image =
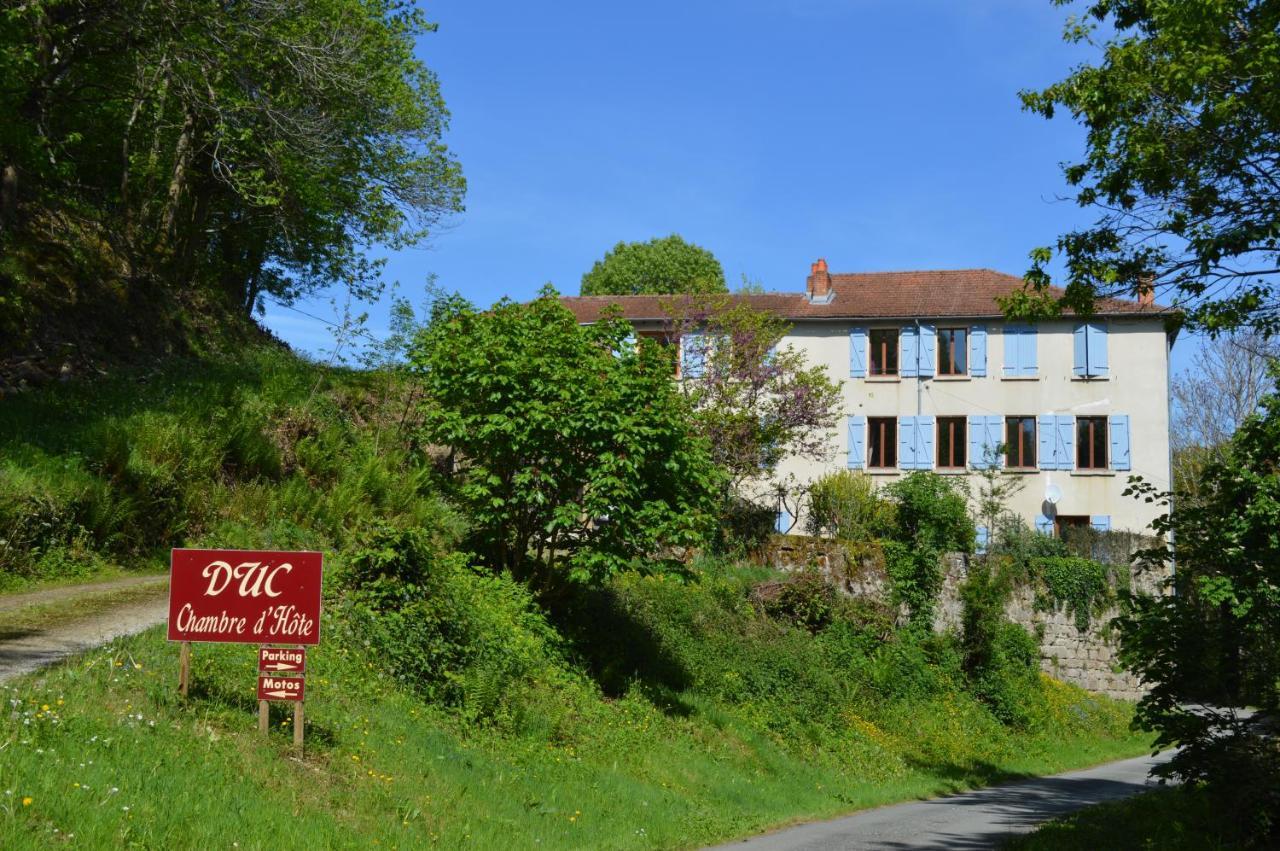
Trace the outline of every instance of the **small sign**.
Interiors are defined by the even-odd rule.
[[[174,641],[315,645],[319,643],[322,582],[322,553],[300,552],[176,549],[172,551],[168,628],[168,639]]]
[[[282,648],[260,647],[258,658],[258,669],[260,673],[302,673],[305,669],[306,648]]]
[[[258,679],[258,700],[263,701],[294,701],[301,702],[304,698],[304,677],[297,677],[266,675],[260,675]]]

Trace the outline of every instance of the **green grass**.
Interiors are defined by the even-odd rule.
[[[1010,851],[1095,851],[1102,848],[1150,849],[1154,851],[1207,851],[1243,847],[1240,826],[1222,823],[1221,809],[1215,807],[1208,792],[1199,788],[1169,788],[1139,795],[1122,801],[1089,808],[1066,818],[1047,823],[1033,833],[1010,842],[1004,847]]]
[[[134,603],[162,598],[167,590],[167,577],[157,577],[155,581],[119,589],[90,592],[70,598],[25,606],[8,610],[0,610],[0,640],[6,634],[50,629],[65,624],[88,619]]]
[[[516,734],[461,724],[456,717],[399,688],[360,650],[329,644],[311,652],[308,680],[308,750],[302,761],[290,757],[288,716],[278,709],[268,739],[257,736],[253,690],[255,657],[252,647],[196,645],[192,697],[185,704],[176,696],[177,651],[157,629],[0,688],[9,710],[0,722],[0,830],[9,848],[42,848],[71,833],[83,847],[275,847],[285,838],[294,847],[419,847],[680,848],[757,831],[771,825],[948,792],[1018,773],[1049,772],[1139,753],[1146,743],[1114,727],[1105,734],[1015,736],[975,715],[976,707],[952,696],[856,725],[861,732],[827,750],[779,742],[749,720],[749,713],[691,695],[682,712],[665,712],[635,692],[612,700],[584,699],[547,729]],[[1089,698],[1059,685],[1065,712],[1078,711]]]

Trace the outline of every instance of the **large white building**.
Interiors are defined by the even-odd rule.
[[[1006,472],[1026,480],[1009,507],[1050,535],[1072,524],[1138,532],[1146,528],[1159,507],[1122,495],[1133,473],[1164,490],[1170,485],[1169,358],[1174,336],[1165,323],[1168,312],[1148,301],[1105,300],[1088,319],[1069,316],[1032,325],[1006,321],[995,299],[1022,288],[1022,279],[989,270],[830,274],[823,259],[812,265],[805,292],[734,296],[756,307],[785,317],[793,327],[781,345],[794,346],[841,384],[844,411],[837,433],[831,435],[832,456],[822,461],[792,458],[781,463],[778,474],[802,485],[838,467],[862,470],[884,482],[916,469],[968,477],[994,457],[993,447],[1003,444],[1007,450],[995,460]],[[669,324],[669,298],[654,296],[564,298],[581,322],[594,322],[608,305],[617,304],[640,333],[661,333]],[[787,528],[794,519],[783,514],[779,523]]]

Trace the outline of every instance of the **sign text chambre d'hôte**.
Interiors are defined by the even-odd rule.
[[[309,645],[318,644],[322,583],[322,553],[311,552],[175,549],[172,558],[168,627],[168,639],[174,641]]]

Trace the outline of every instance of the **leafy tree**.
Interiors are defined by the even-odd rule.
[[[1275,0],[1224,0],[1212,3],[1150,2],[1146,0],[1088,0],[1080,17],[1070,18],[1064,34],[1067,42],[1095,44],[1101,51],[1100,61],[1075,68],[1067,78],[1041,91],[1022,92],[1024,108],[1050,119],[1062,107],[1088,130],[1084,157],[1063,167],[1078,204],[1100,211],[1094,225],[1059,236],[1055,249],[1066,262],[1066,294],[1055,300],[1046,289],[1053,248],[1035,249],[1028,289],[1005,301],[1005,310],[1016,315],[1047,316],[1064,307],[1087,313],[1097,298],[1165,290],[1192,325],[1213,331],[1242,326],[1269,333],[1280,330],[1280,294],[1276,290],[1280,268],[1280,34],[1280,3]]]
[[[825,461],[830,454],[829,435],[836,421],[840,399],[839,388],[820,366],[809,366],[803,352],[781,344],[791,325],[782,317],[752,308],[748,302],[715,296],[672,300],[667,304],[670,337],[680,340],[685,374],[680,386],[696,414],[698,427],[710,445],[713,458],[727,473],[730,493],[755,500],[779,495],[774,486],[778,464],[788,456]]]
[[[1204,467],[1210,460],[1221,460],[1231,436],[1246,418],[1257,411],[1260,402],[1274,384],[1269,371],[1280,359],[1280,342],[1267,339],[1255,332],[1235,331],[1204,341],[1193,356],[1190,369],[1175,377],[1171,385],[1173,408],[1171,435],[1175,489],[1185,492],[1195,491]]]
[[[1280,536],[1280,475],[1280,395],[1263,399],[1260,413],[1247,419],[1230,441],[1221,460],[1212,460],[1205,468],[1197,494],[1175,494],[1169,514],[1156,520],[1152,527],[1176,540],[1176,571],[1168,581],[1169,595],[1134,598],[1132,611],[1119,621],[1125,662],[1152,687],[1137,710],[1141,721],[1158,732],[1157,746],[1180,745],[1182,749],[1158,772],[1188,780],[1205,780],[1222,793],[1225,806],[1253,822],[1257,835],[1274,841],[1280,821],[1280,754],[1270,737],[1231,707],[1253,706],[1263,715],[1280,710]],[[1174,547],[1167,541],[1141,554],[1147,560],[1167,568],[1173,564]],[[1151,501],[1169,498],[1139,479],[1130,490]]]
[[[728,292],[725,277],[720,263],[710,251],[685,241],[677,234],[653,239],[647,242],[619,243],[582,277],[581,295],[618,295]]]
[[[446,487],[474,522],[470,543],[492,567],[546,587],[564,579],[599,579],[624,566],[632,558],[699,544],[708,533],[720,480],[704,439],[697,434],[690,406],[672,381],[670,356],[655,343],[630,343],[631,325],[615,317],[583,328],[549,287],[531,304],[502,301],[483,313],[457,297],[439,300],[409,357],[425,389],[423,433],[428,441],[450,448],[453,460]]]
[[[448,118],[435,76],[414,56],[415,38],[433,28],[413,5],[399,0],[250,0],[234,4],[210,0],[36,0],[0,10],[0,110],[9,118],[0,124],[0,236],[21,232],[32,212],[49,209],[94,227],[128,263],[130,278],[158,277],[184,288],[191,279],[207,286],[247,315],[267,295],[286,303],[324,284],[341,281],[363,297],[379,292],[379,264],[365,259],[361,249],[377,242],[397,246],[420,242],[438,219],[460,209],[464,185],[459,169],[441,140]]]

